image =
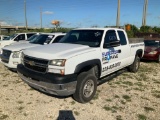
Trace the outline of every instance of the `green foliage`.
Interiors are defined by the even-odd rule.
[[[137,27],[135,25],[131,25],[131,30],[133,33],[137,33],[139,31]]]
[[[140,32],[147,33],[153,32],[152,27],[150,26],[141,26],[140,28]]]
[[[146,116],[142,114],[138,114],[138,119],[141,120],[147,120],[147,117]]]
[[[156,27],[153,27],[152,30],[156,33],[160,33],[160,28]]]
[[[128,36],[128,38],[133,38],[134,36],[134,32],[132,31],[126,31]]]

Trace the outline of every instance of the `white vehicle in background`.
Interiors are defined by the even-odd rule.
[[[7,67],[11,69],[12,69],[16,70],[17,66],[17,64],[20,64],[21,63],[21,59],[20,58],[22,50],[29,48],[43,45],[48,44],[50,44],[58,42],[61,38],[65,36],[65,33],[44,33],[31,37],[32,39],[27,43],[21,43],[7,46],[3,48],[2,49],[1,62]]]
[[[3,40],[7,39],[9,36],[4,35],[0,35],[0,41]]]
[[[33,35],[37,33],[17,33],[15,34],[14,34],[10,36],[4,40],[0,41],[0,51],[1,53],[1,49],[5,46],[9,45],[13,43],[26,40]]]

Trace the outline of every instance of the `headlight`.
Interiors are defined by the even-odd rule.
[[[19,58],[20,56],[20,51],[14,51],[12,57],[15,58]]]
[[[49,65],[60,66],[65,66],[66,59],[55,59],[50,61]]]
[[[148,54],[157,54],[157,51],[153,51]]]
[[[24,60],[24,53],[22,51],[21,56],[21,62],[24,66],[23,58]]]

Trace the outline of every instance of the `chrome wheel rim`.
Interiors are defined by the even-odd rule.
[[[89,97],[91,96],[94,90],[94,82],[92,80],[88,80],[85,84],[83,90],[83,95],[88,98]]]

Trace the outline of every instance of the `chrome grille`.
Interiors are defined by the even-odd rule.
[[[48,60],[36,58],[28,56],[25,55],[23,61],[24,59],[24,65],[25,67],[34,71],[45,73],[47,69],[48,65]]]
[[[9,62],[10,54],[11,56],[11,51],[7,50],[4,50],[3,49],[1,58],[2,62],[7,63]]]

